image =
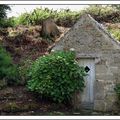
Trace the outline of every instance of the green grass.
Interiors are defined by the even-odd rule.
[[[115,26],[109,25],[107,29],[116,40],[120,41],[120,28],[118,26],[120,25],[115,25],[115,24],[113,25]]]
[[[120,41],[120,29],[110,29],[109,31],[116,40]]]
[[[47,18],[53,18],[56,23],[57,24],[61,26],[66,26],[70,27],[79,19],[82,14],[86,13],[90,14],[97,20],[105,21],[109,21],[109,18],[112,14],[112,22],[120,22],[120,20],[119,16],[114,16],[114,12],[115,13],[120,11],[114,8],[115,7],[107,6],[96,5],[92,5],[88,7],[83,10],[77,11],[72,11],[69,9],[62,9],[59,11],[51,9],[45,8],[37,8],[30,12],[27,12],[23,13],[18,17],[13,17],[8,20],[9,25],[11,24],[12,26],[23,25],[40,25],[44,19],[45,20]]]
[[[120,13],[119,9],[115,8],[116,7],[112,7],[109,5],[105,6],[99,5],[90,5],[89,7],[84,9],[85,10],[77,11],[72,11],[68,9],[62,9],[59,11],[51,9],[45,8],[37,8],[30,12],[27,12],[23,13],[18,17],[14,17],[4,20],[0,21],[0,23],[2,26],[9,27],[7,26],[14,27],[20,25],[41,25],[42,21],[43,21],[47,18],[52,18],[58,26],[71,27],[75,24],[75,22],[79,19],[82,14],[87,13],[91,15],[95,19],[99,22],[117,23],[119,23],[120,21]],[[110,27],[108,30],[116,39],[120,41],[120,30],[118,28],[114,28]]]

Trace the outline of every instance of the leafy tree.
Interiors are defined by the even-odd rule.
[[[9,5],[0,5],[0,20],[2,18],[6,18],[7,16],[6,17],[7,10],[11,10],[11,9]]]
[[[0,27],[5,27],[9,26],[9,21],[7,19],[7,11],[12,9],[10,7],[9,5],[2,5],[4,4],[0,5]]]

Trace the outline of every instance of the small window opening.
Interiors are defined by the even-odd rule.
[[[85,68],[86,73],[87,72],[91,71],[90,70],[90,69],[87,65]]]

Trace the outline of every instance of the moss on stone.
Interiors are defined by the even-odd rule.
[[[17,112],[21,111],[21,107],[19,105],[18,106],[16,102],[9,102],[11,103],[6,103],[3,108],[3,111],[6,112]]]
[[[1,80],[0,81],[0,90],[7,86],[7,83],[5,79]]]

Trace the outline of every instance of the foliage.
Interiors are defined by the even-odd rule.
[[[110,14],[114,12],[115,11],[112,7],[108,6],[98,5],[90,5],[90,7],[86,8],[85,12],[92,15],[96,15],[100,17],[101,15],[102,17],[108,15],[106,14]]]
[[[85,9],[83,13],[87,13],[91,15],[93,18],[99,22],[104,22],[115,23],[120,22],[120,14],[119,10],[114,8],[114,7],[107,5],[90,5],[90,7],[86,8],[86,11]]]
[[[116,40],[120,41],[120,29],[119,28],[117,29],[109,29],[109,30],[112,35]]]
[[[9,5],[2,5],[1,3],[0,8],[0,27],[4,27],[9,26],[8,22],[10,21],[8,20],[7,19],[7,11],[12,9],[10,7]]]
[[[19,24],[26,25],[38,25],[42,23],[42,21],[48,18],[50,18],[54,19],[54,20],[57,24],[58,25],[67,27],[71,27],[80,17],[82,14],[87,13],[91,14],[95,19],[99,21],[99,18],[101,22],[105,21],[109,21],[108,18],[109,20],[108,16],[109,17],[112,15],[113,18],[111,20],[115,22],[116,21],[118,20],[119,23],[119,17],[114,15],[116,12],[119,12],[119,10],[114,8],[116,7],[114,6],[106,5],[102,6],[104,5],[90,5],[90,6],[84,9],[85,10],[77,11],[72,11],[69,9],[62,9],[59,11],[51,9],[51,10],[47,8],[37,8],[30,12],[31,13],[26,12],[22,14],[18,17],[14,18],[14,24],[17,25],[21,25]]]
[[[115,88],[114,89],[117,95],[119,100],[120,100],[120,84],[116,84]]]
[[[28,80],[27,74],[31,64],[32,64],[32,61],[31,60],[27,60],[25,61],[19,66],[18,71],[19,69],[19,73],[20,79],[19,84],[24,85],[25,85],[27,80]]]
[[[16,18],[15,17],[11,17],[11,18],[6,19],[6,27],[15,27],[16,25],[15,21],[16,23]]]
[[[34,9],[31,13],[27,13],[27,12],[20,15],[17,20],[17,25],[21,24],[26,25],[38,25],[42,23],[42,21],[48,18],[52,18],[53,19],[58,23],[60,24],[61,21],[70,21],[74,22],[79,16],[78,12],[67,10],[62,10],[58,12],[57,10],[52,10],[51,8],[51,10],[47,8],[41,9],[43,8],[38,8]]]
[[[119,23],[117,24],[111,24],[107,25],[107,29],[116,40],[120,41],[120,32]]]
[[[82,14],[87,13],[91,15],[99,22],[117,23],[119,23],[120,21],[120,14],[119,9],[120,5],[90,5],[90,6],[84,9],[85,10],[77,11],[72,11],[68,9],[62,9],[59,11],[51,9],[51,10],[47,8],[37,8],[30,12],[31,13],[26,12],[22,14],[18,17],[14,17],[7,19],[0,19],[0,23],[1,27],[13,27],[19,25],[40,25],[45,19],[50,18],[54,19],[57,25],[66,27],[70,27],[74,25],[77,20],[79,19]],[[114,29],[110,28],[109,30],[117,40],[120,40],[120,36],[119,29]]]
[[[14,27],[16,25],[14,17],[10,17],[12,18],[4,19],[0,19],[0,27],[4,28],[9,27]]]
[[[9,54],[0,46],[0,80],[5,79],[7,80],[7,84],[15,84],[16,81],[17,83],[17,74],[18,76],[17,72],[17,68],[12,62],[12,60]]]
[[[110,6],[112,6],[112,7],[118,10],[120,10],[120,4],[114,5],[116,4]]]
[[[30,90],[38,93],[46,97],[49,97],[55,101],[60,102],[68,102],[72,96],[72,95],[74,92],[74,91],[78,90],[82,91],[84,87],[84,78],[83,78],[86,74],[83,67],[79,67],[79,66],[75,60],[75,56],[74,52],[68,52],[58,51],[60,52],[56,52],[52,53],[49,55],[38,58],[32,65],[29,71],[29,75],[28,73],[29,79],[27,87],[30,89],[28,90]]]
[[[40,25],[45,19],[50,18],[54,19],[57,25],[68,27],[70,27],[75,24],[75,22],[79,19],[82,14],[87,13],[91,14],[95,19],[101,22],[106,22],[110,20],[114,22],[118,22],[120,21],[119,14],[119,6],[117,5],[112,5],[114,6],[108,5],[90,5],[90,6],[84,9],[85,10],[77,11],[72,11],[69,9],[62,9],[59,11],[51,9],[45,8],[37,8],[30,12],[26,12],[22,14],[18,17],[14,17],[7,19],[7,23],[6,24],[11,26],[22,25]],[[117,11],[117,15],[116,13]]]
[[[7,10],[11,10],[10,6],[9,5],[5,5],[1,4],[0,7],[0,19],[3,18],[7,17],[6,16],[6,14]]]

